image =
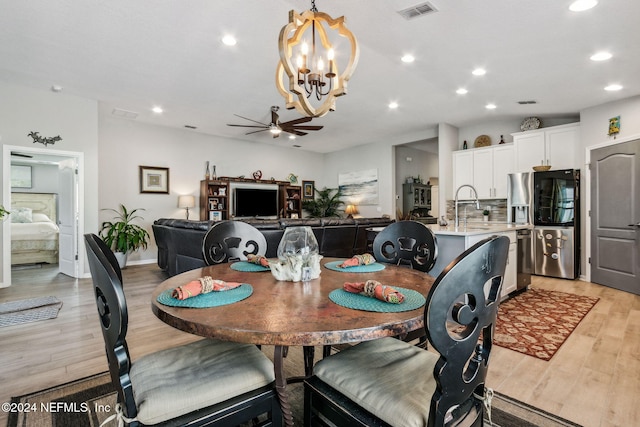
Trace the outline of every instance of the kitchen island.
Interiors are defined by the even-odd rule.
[[[436,278],[445,267],[465,250],[482,240],[493,235],[506,235],[510,240],[509,256],[501,296],[504,297],[517,289],[517,239],[516,232],[520,229],[532,229],[532,225],[491,222],[470,222],[465,226],[450,226],[428,225],[437,238],[438,255],[434,266],[428,273]]]

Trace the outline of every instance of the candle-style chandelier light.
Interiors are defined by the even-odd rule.
[[[291,109],[296,108],[300,113],[310,117],[320,117],[335,109],[335,98],[347,94],[347,83],[356,67],[359,56],[359,50],[355,36],[346,28],[344,16],[334,19],[325,13],[319,12],[315,5],[315,0],[311,0],[311,10],[299,14],[292,10],[289,14],[289,23],[282,28],[279,38],[279,48],[280,58],[276,74],[276,86],[286,101],[286,108]],[[338,59],[328,34],[328,29],[334,30],[340,37],[344,37],[350,44],[350,56],[342,73],[340,73]],[[289,83],[285,84],[285,73]]]

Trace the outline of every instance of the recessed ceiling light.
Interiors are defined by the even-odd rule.
[[[229,35],[225,35],[222,39],[222,41],[225,45],[229,46],[233,46],[236,45],[237,41],[234,36]]]
[[[460,88],[456,90],[456,93],[460,95],[463,95],[468,93],[468,90],[464,88]]]
[[[411,63],[415,61],[415,57],[413,55],[409,54],[406,54],[401,58],[402,62],[409,63]]]
[[[604,61],[610,59],[612,56],[612,54],[608,52],[602,51],[603,52],[598,52],[592,55],[590,58],[593,61]]]
[[[388,106],[391,109],[397,109],[398,107],[398,103],[396,102],[390,102]]]
[[[163,113],[163,111],[162,107],[158,106],[154,106],[152,109],[153,112],[157,114],[159,114]]]
[[[481,76],[486,74],[486,70],[482,68],[477,68],[472,71],[472,74],[477,76]]]
[[[295,135],[289,135],[289,139],[293,140],[297,138],[296,137]]]
[[[52,91],[58,93],[56,92],[61,92],[63,89],[63,87],[59,85],[53,85],[51,88]]]
[[[568,8],[572,11],[577,11],[575,12],[584,11],[590,9],[594,7],[598,4],[598,0],[575,0]]]
[[[493,110],[491,109],[495,109],[498,107],[494,104],[490,103],[486,105],[485,108],[488,109]]]
[[[606,86],[604,89],[607,91],[617,91],[622,89],[623,88],[621,85],[617,84],[613,84]]]

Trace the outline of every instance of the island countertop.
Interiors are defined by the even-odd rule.
[[[466,227],[462,224],[457,227],[451,224],[447,226],[442,226],[435,224],[427,225],[433,232],[435,235],[460,236],[469,236],[496,233],[501,233],[523,229],[532,229],[534,225],[528,224],[520,224],[500,222],[468,222]]]

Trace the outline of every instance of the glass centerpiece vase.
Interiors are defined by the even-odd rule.
[[[270,261],[271,271],[275,278],[279,280],[299,282],[300,281],[308,281],[319,277],[321,271],[319,249],[317,241],[311,227],[304,226],[302,227],[290,227],[286,228],[277,250],[278,261]]]

